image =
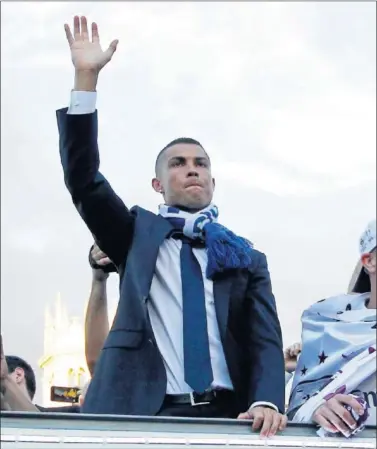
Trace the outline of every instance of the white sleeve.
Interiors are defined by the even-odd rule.
[[[70,105],[68,109],[68,114],[75,115],[81,115],[94,113],[96,109],[97,92],[81,91],[72,91],[71,96]]]
[[[258,401],[259,402],[255,402],[250,406],[249,410],[250,410],[256,407],[260,407],[259,406],[271,408],[277,412],[279,412],[278,407],[270,402]]]

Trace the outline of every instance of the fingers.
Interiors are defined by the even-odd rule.
[[[65,24],[64,26],[66,34],[67,39],[70,45],[76,40],[89,40],[89,35],[87,22],[87,18],[84,16],[79,17],[75,15],[73,23],[73,36],[72,34],[69,25]],[[92,30],[93,42],[98,42],[99,40],[98,29],[97,25],[93,23],[92,26]]]
[[[105,257],[100,259],[97,262],[98,265],[103,266],[113,263],[112,262],[109,257]]]
[[[64,27],[66,35],[67,40],[69,44],[69,46],[73,46],[72,45],[74,41],[74,38],[71,32],[70,28],[68,24],[65,24]]]
[[[94,261],[99,265],[105,265],[111,263],[110,257],[109,259],[108,256],[101,251],[93,257]]]
[[[92,25],[92,42],[94,42],[98,43],[99,41],[99,37],[98,26],[97,24],[93,22]]]
[[[327,402],[331,402],[334,400],[336,400],[344,404],[351,406],[360,416],[364,414],[364,410],[362,406],[353,396],[349,395],[341,394],[337,394],[334,398]]]
[[[104,266],[112,263],[112,262],[108,256],[99,248],[97,244],[94,244],[93,248],[91,252],[91,255],[93,259],[96,263],[97,265]]]
[[[89,42],[89,35],[87,19],[85,16],[80,16],[82,17],[75,16],[73,22],[73,35],[70,28],[66,23],[64,26],[66,37],[70,47],[77,41],[81,41],[87,43]],[[110,61],[117,48],[119,40],[113,40],[110,45],[108,49],[104,52],[105,58],[104,65],[109,61]],[[96,23],[92,23],[91,27],[92,37],[92,43],[99,45],[99,37],[98,26]]]
[[[289,350],[289,355],[292,357],[297,357],[298,355],[301,351],[301,345],[300,343],[296,343],[290,347]]]
[[[251,417],[249,413],[247,412],[243,413],[240,413],[237,418],[238,419],[243,419],[248,420],[246,419],[251,419]]]
[[[313,416],[313,420],[321,427],[322,427],[327,431],[331,433],[337,433],[338,431],[338,429],[333,425],[332,425],[330,421],[319,413],[316,412]]]
[[[262,425],[264,420],[263,419],[263,414],[259,413],[255,413],[253,417],[253,419],[252,430],[255,431],[260,429]]]
[[[285,349],[284,354],[286,359],[296,359],[298,355],[301,351],[301,343],[296,343],[292,345]]]
[[[280,431],[284,430],[287,424],[287,417],[279,413],[272,409],[264,407],[255,407],[244,413],[241,413],[238,417],[238,419],[244,419],[253,420],[252,429],[254,431],[261,429],[260,436],[264,438],[270,437],[276,434],[278,430]]]
[[[269,437],[274,436],[279,429],[281,424],[281,415],[277,413],[274,413],[272,416],[272,422],[268,431],[268,434],[265,436]],[[263,428],[262,431],[263,433]]]
[[[343,420],[332,410],[328,407],[323,407],[321,411],[321,415],[328,421],[329,421],[332,426],[333,426],[346,437],[350,435],[350,430],[349,428]]]
[[[93,246],[91,253],[93,258],[96,259],[102,257],[107,257],[107,255],[100,249],[96,243]]]
[[[117,48],[118,43],[119,41],[117,40],[113,40],[115,41],[112,41],[109,47],[106,51],[105,53],[106,53],[109,60],[111,59]]]
[[[77,40],[81,40],[80,27],[80,19],[78,16],[74,16],[73,28],[74,30],[74,39]]]
[[[286,415],[281,415],[281,418],[279,427],[279,431],[283,431],[286,427],[288,422],[288,419]]]
[[[274,415],[278,415],[275,413],[274,414],[266,412],[262,418],[263,422],[262,428],[260,434],[261,437],[268,437],[274,423]]]
[[[342,404],[338,402],[334,398],[329,401],[328,402],[328,407],[340,418],[342,422],[346,423],[349,428],[354,429],[355,429],[357,424],[350,413],[349,412]]]
[[[96,262],[101,259],[108,256],[101,250],[99,249],[95,250],[94,248],[92,251],[92,256],[93,258]]]
[[[82,40],[88,40],[89,38],[87,22],[87,20],[85,16],[82,16],[80,20],[81,28],[81,36]]]
[[[364,409],[355,398],[350,395],[337,394],[316,410],[312,418],[320,425],[327,430],[334,433],[340,432],[345,436],[349,436],[351,432],[350,429],[356,429],[357,424],[351,413],[342,405],[344,404],[348,405],[360,415],[364,414]]]

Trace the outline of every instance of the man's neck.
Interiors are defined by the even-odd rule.
[[[189,208],[184,206],[178,205],[172,205],[172,207],[174,207],[185,212],[189,213],[194,214],[198,212],[199,212],[205,208],[205,207],[197,209],[195,208]]]

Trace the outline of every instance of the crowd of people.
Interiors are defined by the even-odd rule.
[[[61,159],[66,185],[75,206],[95,239],[89,258],[94,275],[85,324],[85,348],[88,367],[92,378],[78,405],[63,410],[86,413],[244,419],[252,421],[252,428],[266,438],[285,428],[287,421],[318,424],[319,435],[337,434],[349,437],[359,432],[367,424],[376,424],[376,220],[369,223],[360,240],[360,267],[353,291],[319,301],[302,313],[302,340],[283,351],[282,335],[265,255],[250,243],[218,223],[219,209],[212,203],[215,184],[211,171],[211,161],[203,146],[193,138],[179,138],[169,143],[157,156],[152,187],[164,198],[157,215],[140,207],[128,209],[99,170],[97,136],[96,87],[100,71],[111,59],[118,44],[114,40],[104,52],[100,46],[97,24],[92,24],[90,37],[86,17],[75,17],[72,31],[67,24],[65,29],[75,70],[75,77],[70,106],[57,112]],[[1,348],[1,405],[3,410],[59,411],[63,408],[47,409],[34,405],[35,377],[29,365],[20,358],[6,356]],[[117,312],[111,327],[108,318],[106,288],[107,277],[113,272],[119,276],[120,290]],[[285,407],[286,382],[291,382],[289,405]]]

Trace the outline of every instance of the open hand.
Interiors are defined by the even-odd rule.
[[[82,16],[81,18],[75,15],[73,26],[73,35],[68,24],[64,25],[66,35],[71,51],[72,61],[76,71],[82,72],[89,71],[97,73],[110,61],[118,45],[118,40],[113,40],[107,50],[103,51],[101,47],[99,38],[98,27],[96,23],[92,23],[91,28],[92,34],[92,38],[90,41],[86,16]]]
[[[287,417],[281,414],[275,410],[268,407],[259,406],[249,409],[247,412],[239,414],[238,419],[253,420],[252,430],[256,431],[261,429],[260,436],[265,438],[270,437],[275,435],[277,431],[281,431],[284,430],[287,424]]]

